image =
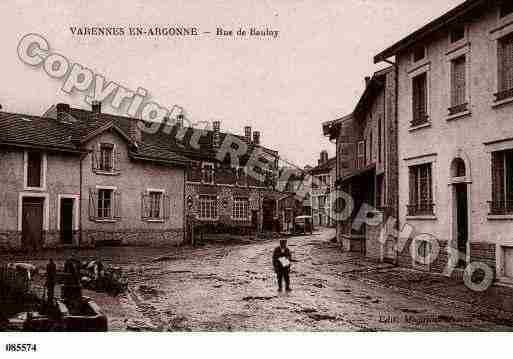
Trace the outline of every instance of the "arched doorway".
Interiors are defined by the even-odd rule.
[[[470,180],[468,167],[466,161],[461,157],[455,157],[451,163],[450,172],[451,177],[450,182],[452,189],[452,234],[453,242],[452,247],[458,251],[458,260],[456,264],[459,267],[463,267],[467,264],[469,257],[470,227],[470,208],[469,204],[470,194]]]

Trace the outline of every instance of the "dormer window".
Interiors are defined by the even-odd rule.
[[[465,25],[463,24],[458,24],[451,29],[450,34],[450,40],[451,44],[455,43],[465,38]]]
[[[513,2],[510,0],[505,0],[501,3],[500,8],[500,16],[501,18],[509,15],[513,13]]]
[[[422,60],[426,58],[426,49],[424,45],[418,45],[420,46],[416,46],[413,50],[413,62],[417,62]]]
[[[101,143],[100,148],[99,169],[105,171],[112,171],[113,167],[113,160],[114,148],[113,144],[107,143]]]
[[[110,175],[119,173],[119,170],[117,166],[117,155],[114,144],[110,143],[100,143],[97,150],[93,154],[93,171],[98,174],[110,174]]]
[[[214,172],[215,168],[213,163],[204,162],[202,165],[202,182],[205,183],[210,184],[214,183]]]

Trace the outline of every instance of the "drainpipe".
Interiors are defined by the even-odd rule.
[[[85,150],[87,151],[80,154],[79,177],[79,224],[78,222],[79,227],[78,229],[79,233],[78,248],[79,246],[79,249],[83,242],[83,215],[82,211],[83,207],[83,161],[91,151],[92,150]]]
[[[394,111],[395,113],[394,124],[396,131],[396,143],[397,151],[398,152],[399,145],[398,126],[398,101],[399,93],[398,89],[399,85],[399,72],[397,63],[389,60],[383,60],[387,63],[394,67],[395,79],[394,78],[395,85],[395,92]],[[395,215],[396,219],[395,224],[396,233],[399,233],[400,228],[399,215],[399,204],[397,198],[397,205],[395,211]],[[398,266],[399,249],[395,245],[395,265]],[[398,165],[399,161],[398,154],[396,152],[396,158],[397,162],[395,167],[398,172]],[[398,198],[399,193],[397,193]]]

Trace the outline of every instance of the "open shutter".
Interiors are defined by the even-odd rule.
[[[98,195],[97,191],[93,189],[89,189],[89,218],[92,220],[96,219],[98,214],[97,211],[97,205]]]
[[[116,191],[113,192],[113,199],[114,201],[113,206],[114,210],[113,217],[116,219],[120,219],[121,217],[121,204],[122,206],[121,199],[121,192],[116,190]]]
[[[492,152],[492,196],[493,208],[496,210],[502,207],[503,201],[505,200],[504,195],[504,157],[502,152]]]
[[[113,155],[113,163],[112,167],[113,171],[119,171],[120,169],[120,165],[121,161],[120,160],[120,156],[121,152],[118,150],[114,150]]]
[[[416,183],[415,168],[410,167],[409,170],[409,204],[412,205],[416,204],[416,200],[415,196],[416,190]]]
[[[144,192],[142,192],[141,195],[141,216],[143,220],[144,220],[148,219],[149,215],[148,210],[148,195]]]
[[[170,216],[170,199],[169,195],[164,194],[163,197],[163,218],[164,220],[168,220]]]
[[[505,180],[505,191],[506,208],[509,214],[513,209],[513,152],[508,150],[505,154],[504,168]]]
[[[99,166],[98,165],[98,152],[95,150],[94,150],[91,152],[92,158],[91,157],[92,163],[92,169],[94,170],[98,170]]]

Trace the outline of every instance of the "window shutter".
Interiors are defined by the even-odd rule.
[[[97,213],[97,205],[98,195],[97,191],[91,188],[90,190],[89,188],[89,218],[92,220],[96,219],[98,214]]]
[[[168,220],[170,217],[170,199],[169,195],[164,194],[163,197],[162,203],[163,207],[163,218],[164,220]]]
[[[149,217],[149,195],[144,192],[142,192],[141,195],[141,213],[142,219],[148,219]]]
[[[416,183],[415,168],[410,167],[409,172],[409,204],[413,206],[416,202],[415,194],[416,192]]]
[[[509,90],[513,88],[513,36],[508,36],[500,41],[498,48],[499,56],[499,67],[500,91],[505,91]]]
[[[452,106],[461,105],[465,103],[466,74],[466,57],[462,56],[452,62],[452,86],[451,93],[452,101],[451,99]]]
[[[121,199],[121,192],[116,190],[117,191],[113,191],[113,206],[114,210],[113,217],[116,219],[120,219],[121,217],[121,204],[122,206]]]
[[[510,150],[505,153],[504,169],[505,179],[505,199],[507,202],[505,207],[509,210],[513,210],[513,151]]]
[[[96,150],[93,150],[91,153],[92,157],[91,158],[92,164],[92,168],[93,170],[97,170],[99,168],[98,165],[98,154]]]
[[[119,171],[120,169],[120,162],[121,164],[120,157],[120,151],[116,150],[113,154],[113,162],[112,169],[115,171]]]
[[[494,203],[494,207],[497,208],[504,200],[504,158],[503,153],[499,152],[493,152],[492,155],[492,202]]]

